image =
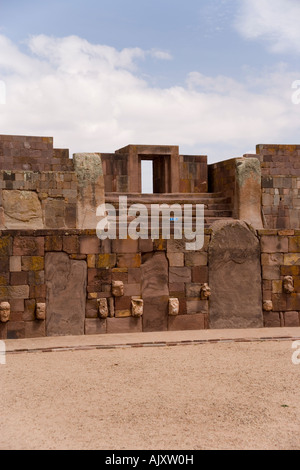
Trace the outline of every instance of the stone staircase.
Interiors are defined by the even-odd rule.
[[[216,220],[233,219],[231,199],[225,197],[220,193],[177,193],[171,194],[167,193],[157,194],[142,194],[138,193],[134,194],[116,193],[106,193],[105,200],[116,208],[117,217],[119,214],[119,196],[127,196],[127,209],[134,204],[143,204],[147,209],[149,215],[151,212],[151,204],[167,204],[170,206],[174,204],[178,204],[182,207],[187,204],[193,204],[193,220],[195,220],[195,212],[196,204],[200,204],[204,205],[204,223],[206,229]]]

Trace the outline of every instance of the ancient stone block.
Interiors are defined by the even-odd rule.
[[[169,316],[168,321],[168,330],[171,331],[195,330],[201,330],[206,328],[206,314],[194,314],[192,315],[187,315]]]
[[[264,326],[268,328],[273,327],[280,327],[281,325],[279,313],[275,312],[265,312],[264,315]]]
[[[0,257],[7,257],[11,255],[12,254],[11,250],[12,252],[11,244],[12,246],[12,240],[10,236],[1,235],[0,240]]]
[[[187,252],[189,253],[185,253],[185,265],[189,267],[200,266],[206,266],[208,262],[208,257],[207,252]]]
[[[47,298],[46,307],[47,313],[46,326],[47,336],[72,335],[79,335],[84,334],[84,328],[86,293],[87,265],[85,261],[70,260],[69,256],[65,253],[59,253],[51,252],[46,254],[45,261],[45,277],[47,285]]]
[[[165,253],[161,252],[155,252],[152,257],[151,255],[141,267],[142,277],[141,281],[142,285],[142,297],[144,301],[143,326],[143,331],[152,331],[167,330],[168,306],[169,299],[168,278],[168,262]],[[180,270],[185,268],[176,268]]]
[[[177,298],[169,298],[169,305],[168,314],[172,316],[177,316],[180,312],[180,308],[179,299]]]
[[[28,273],[23,271],[21,272],[11,272],[10,277],[10,284],[11,286],[22,285],[26,285],[28,282]]]
[[[131,268],[139,268],[141,265],[141,256],[138,252],[137,254],[118,254],[117,257],[117,267],[122,268],[122,267]]]
[[[27,255],[28,256],[44,256],[44,237],[33,237],[19,236],[15,236],[13,243],[13,255],[18,256],[22,255],[23,256]]]
[[[261,236],[261,249],[262,253],[287,253],[289,249],[289,245],[288,238],[286,237],[273,236],[269,235],[271,236]]]
[[[141,317],[143,314],[143,306],[144,302],[143,299],[137,298],[132,298],[131,301],[131,313],[132,317],[137,318]]]
[[[212,239],[209,248],[209,285],[211,289],[210,304],[210,328],[246,328],[263,326],[262,309],[261,276],[260,251],[259,240],[253,232],[245,223],[238,221],[217,221],[212,226]],[[251,302],[248,301],[251,295]]]
[[[44,257],[38,256],[22,256],[21,262],[22,270],[23,271],[43,271],[44,269]]]
[[[86,237],[80,237],[80,253],[83,254],[90,254],[88,255],[96,254],[100,253],[100,240],[98,237],[94,236],[88,236]]]
[[[131,310],[129,309],[125,309],[119,310],[115,309],[115,317],[118,318],[123,318],[130,317],[131,315]]]
[[[24,303],[25,305],[25,307],[23,317],[23,321],[34,321],[35,319],[35,315],[36,303],[35,299],[26,299]]]
[[[170,252],[167,255],[169,262],[169,266],[174,267],[183,267],[184,265],[184,253],[174,252],[176,253]]]
[[[106,321],[105,319],[95,318],[86,318],[85,321],[85,334],[88,335],[92,335],[105,334],[106,332]]]
[[[45,251],[62,251],[62,236],[56,235],[49,235],[45,237]]]
[[[169,282],[172,283],[176,283],[180,282],[189,283],[191,282],[191,269],[187,267],[170,267],[169,270]]]
[[[125,318],[108,318],[107,321],[107,333],[111,334],[124,333],[128,333],[141,332],[142,330],[142,318],[133,318],[132,316]]]
[[[284,315],[284,326],[287,327],[299,327],[300,324],[299,319],[299,312],[295,311],[290,311],[292,312],[285,312]]]
[[[21,270],[21,256],[11,256],[9,259],[9,268],[10,272],[20,272]]]
[[[2,203],[4,211],[4,220],[5,228],[10,229],[39,229],[43,228],[42,209],[39,199],[36,193],[32,191],[6,190],[3,190],[2,195]]]
[[[25,338],[33,338],[44,337],[46,336],[45,327],[45,321],[40,320],[42,321],[35,322],[37,321],[26,321],[24,326],[25,328]]]
[[[100,254],[95,256],[95,264],[96,268],[113,268],[116,264],[116,254]]]

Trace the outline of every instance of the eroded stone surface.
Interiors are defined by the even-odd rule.
[[[263,310],[267,312],[271,312],[273,309],[273,302],[271,300],[267,300],[263,302]]]
[[[211,290],[208,284],[206,283],[204,283],[201,287],[200,292],[200,296],[201,300],[207,300],[211,295]]]
[[[46,307],[47,313],[46,326],[47,336],[72,335],[80,335],[84,334],[84,326],[85,312],[86,296],[87,266],[85,261],[71,260],[67,254],[62,252],[54,253],[51,252],[46,254],[45,261],[45,276],[47,288],[47,298]]]
[[[210,328],[240,328],[263,327],[261,281],[260,248],[258,239],[255,234],[245,223],[239,221],[229,222],[219,221],[212,225],[213,232],[209,250],[209,282],[211,290],[210,303]]]
[[[2,195],[2,203],[4,214],[3,216],[5,229],[23,229],[27,228],[34,229],[39,229],[43,228],[42,209],[39,199],[36,193],[31,191],[7,190],[3,190]]]
[[[114,297],[120,297],[124,295],[124,285],[123,281],[112,281],[112,293]]]

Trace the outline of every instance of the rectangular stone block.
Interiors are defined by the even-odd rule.
[[[11,312],[24,312],[24,307],[25,309],[24,303],[24,299],[10,299],[9,304],[10,302],[10,306]]]
[[[206,328],[206,314],[198,314],[190,315],[186,315],[170,316],[168,318],[168,330],[171,331],[196,330],[201,330]]]
[[[11,299],[24,299],[29,298],[29,288],[28,284],[23,286],[0,286],[0,298]]]
[[[262,275],[263,279],[270,280],[276,280],[280,279],[280,266],[262,266]]]
[[[186,286],[186,297],[200,298],[201,292],[201,284],[195,283],[187,283]]]
[[[138,253],[139,251],[139,240],[134,240],[129,238],[125,240],[118,239],[114,240],[112,240],[112,252],[120,254]]]
[[[207,283],[208,281],[208,267],[206,266],[197,266],[193,267],[192,268],[191,272],[192,274],[192,282],[195,283]]]
[[[115,310],[118,311],[122,310],[122,311],[126,310],[130,310],[131,306],[131,297],[129,296],[123,295],[123,296],[115,298]],[[117,314],[116,316],[118,316]],[[124,293],[125,295],[125,292]]]
[[[11,259],[7,256],[8,257],[0,257],[0,272],[3,273],[8,272],[9,270],[9,259]]]
[[[154,249],[153,245],[153,241],[150,239],[139,239],[139,250],[141,253],[145,253],[152,252]]]
[[[45,237],[45,251],[62,251],[63,244],[62,240],[62,236],[56,235],[50,235]]]
[[[272,293],[272,297],[271,295],[273,306],[273,311],[280,311],[278,312],[285,311],[287,308],[287,295],[284,293]]]
[[[25,338],[25,322],[21,321],[17,322],[8,322],[7,325],[7,339],[21,339]]]
[[[78,236],[74,235],[69,235],[71,236],[63,236],[63,251],[64,251],[69,254],[79,254],[79,240]]]
[[[283,237],[271,235],[272,236],[261,236],[261,251],[264,253],[277,253],[275,252],[287,253],[289,250],[289,246],[288,237]]]
[[[200,313],[208,313],[208,301],[206,300],[187,300],[186,304],[187,308],[187,314]]]
[[[39,271],[44,270],[44,257],[34,256],[22,256],[21,261],[22,272],[23,271]]]
[[[294,253],[299,253],[300,251],[300,236],[292,236],[294,237],[289,237],[289,252]]]
[[[206,266],[208,263],[208,256],[207,252],[187,252],[189,253],[185,253],[185,265],[190,267],[199,266]]]
[[[292,294],[287,295],[286,309],[282,309],[282,311],[286,310],[293,311],[300,311],[300,294],[296,293],[292,293]]]
[[[18,236],[14,238],[13,245],[13,255],[18,256],[44,256],[44,247],[45,243],[44,241],[44,237]]]
[[[10,282],[11,286],[24,285],[26,285],[28,282],[28,273],[23,271],[21,272],[12,272],[10,275]]]
[[[46,336],[45,321],[40,321],[42,320],[36,321],[38,320],[34,321],[26,321],[25,324],[25,338],[33,338],[44,337]]]
[[[293,265],[300,266],[300,253],[288,253],[284,255],[284,265],[291,266]]]
[[[139,296],[141,293],[141,283],[137,283],[135,284],[124,284],[124,295],[127,296],[131,297],[132,296]]]
[[[284,315],[284,326],[287,327],[299,327],[300,324],[299,319],[299,312],[293,311],[289,311],[291,312],[285,312]]]
[[[141,281],[141,269],[139,268],[129,268],[128,271],[128,282],[129,284],[133,284],[140,283]]]
[[[9,268],[10,272],[20,272],[22,268],[21,267],[21,256],[11,256],[9,259]]]
[[[284,261],[284,257],[283,253],[262,253],[261,258],[261,264],[264,266],[273,266],[282,265]]]
[[[0,238],[0,257],[4,257],[9,256],[12,254],[12,241],[10,236],[2,235]]]
[[[80,237],[80,253],[83,254],[89,254],[87,255],[95,254],[99,254],[100,252],[100,239],[96,236],[88,236],[86,237]]]
[[[190,283],[191,281],[191,269],[187,267],[170,267],[169,270],[169,282],[172,283]]]
[[[123,318],[130,317],[131,315],[131,310],[127,309],[121,310],[117,310],[115,305],[115,317],[118,318]]]
[[[128,318],[107,318],[107,333],[112,334],[117,333],[125,333],[142,332],[142,319],[140,318],[126,317]]]
[[[122,267],[133,268],[139,268],[141,265],[141,255],[139,254],[118,254],[117,257],[117,267],[122,268]]]
[[[35,313],[36,303],[35,299],[26,299],[24,303],[24,308],[23,321],[34,321],[35,319]]]
[[[85,321],[85,334],[88,335],[92,335],[105,334],[106,332],[107,326],[106,319],[94,318],[86,318]]]
[[[278,312],[264,312],[264,326],[268,328],[271,327],[279,327],[281,326],[280,317]]]
[[[170,252],[169,253],[168,251],[167,256],[169,262],[169,266],[172,267],[183,267],[184,265],[184,253],[174,252],[176,253]]]
[[[100,254],[95,256],[95,264],[96,268],[111,268],[115,267],[117,259],[116,256],[116,254]]]

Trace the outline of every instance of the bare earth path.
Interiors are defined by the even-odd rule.
[[[267,342],[204,344],[167,347],[157,347],[97,350],[23,353],[7,355],[6,365],[0,365],[1,400],[0,405],[0,449],[73,449],[140,450],[249,449],[300,449],[300,366],[292,363],[292,341],[268,341]]]

